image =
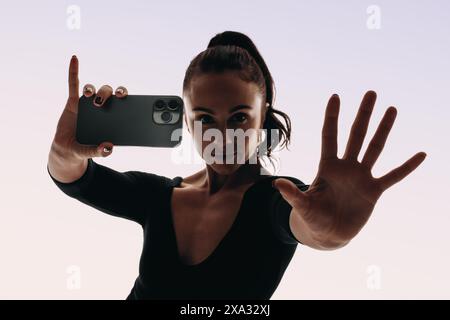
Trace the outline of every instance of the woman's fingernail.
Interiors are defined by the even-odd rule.
[[[111,148],[109,147],[104,147],[103,151],[107,153],[110,153],[111,152]]]
[[[123,94],[124,92],[125,91],[121,88],[119,88],[116,90],[116,94],[119,93],[119,94]]]
[[[96,104],[100,105],[102,102],[102,98],[99,96],[97,96],[94,101]]]

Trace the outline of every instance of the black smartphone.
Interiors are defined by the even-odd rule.
[[[113,95],[99,108],[93,104],[94,96],[90,97],[81,96],[79,100],[76,133],[76,139],[80,144],[89,145],[98,145],[103,142],[108,141],[118,146],[140,146],[163,147],[175,147],[181,143],[182,135],[184,104],[181,97],[173,95],[129,95],[123,98],[118,98]]]

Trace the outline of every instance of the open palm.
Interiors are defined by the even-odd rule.
[[[366,134],[370,118],[376,99],[376,93],[368,90],[363,99],[351,129],[345,152],[342,158],[337,158],[337,138],[338,118],[340,101],[338,95],[333,95],[328,102],[322,133],[322,146],[321,157],[317,174],[307,191],[302,192],[291,181],[281,178],[276,180],[276,186],[285,200],[292,206],[292,213],[300,216],[303,224],[313,236],[325,242],[336,243],[345,243],[351,240],[361,229],[369,218],[378,199],[385,190],[405,177],[419,166],[426,156],[425,152],[419,152],[404,163],[381,177],[375,179],[370,173],[383,148],[395,120],[397,110],[393,107],[388,107],[360,163],[357,159]]]

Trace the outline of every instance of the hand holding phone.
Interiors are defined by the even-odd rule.
[[[181,131],[178,139],[177,135],[172,135],[174,129],[182,128],[182,118],[183,102],[181,98],[174,96],[129,96],[126,87],[117,88],[113,97],[113,89],[108,85],[104,85],[96,93],[95,86],[88,84],[83,87],[83,97],[79,97],[79,80],[78,76],[79,62],[77,57],[73,56],[70,62],[68,79],[69,85],[69,97],[57,124],[56,132],[53,139],[50,153],[55,154],[60,162],[62,158],[69,163],[76,163],[80,160],[97,157],[106,157],[111,155],[114,144],[121,145],[135,145],[169,147],[175,147],[181,140]],[[107,109],[100,109],[112,98],[113,103],[106,105]],[[177,101],[181,104],[174,107],[175,103],[170,101]],[[121,99],[125,99],[126,103],[120,103]],[[156,102],[161,99],[164,103]],[[92,120],[88,117],[93,114]]]
[[[69,95],[63,111],[59,119],[51,146],[50,155],[50,162],[59,162],[58,167],[71,167],[74,163],[78,164],[80,160],[84,160],[96,157],[106,157],[112,154],[113,144],[107,140],[102,141],[96,145],[84,145],[79,143],[76,138],[76,133],[79,99],[79,80],[78,76],[79,68],[79,63],[78,58],[74,55],[71,59],[68,73]],[[110,86],[103,86],[96,95],[106,99],[113,94]],[[92,89],[90,85],[86,85],[84,91],[86,96],[91,96],[95,94],[95,89]],[[116,97],[126,96],[126,88],[123,95],[123,89],[116,91]],[[71,165],[62,165],[61,160]]]

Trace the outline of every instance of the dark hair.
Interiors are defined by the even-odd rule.
[[[206,49],[200,53],[191,61],[189,66],[186,71],[183,83],[183,93],[189,91],[191,80],[197,75],[209,73],[221,73],[228,70],[233,70],[238,71],[238,76],[243,80],[247,82],[252,82],[256,84],[265,98],[265,103],[269,104],[262,129],[266,129],[266,135],[264,140],[261,145],[267,146],[267,150],[263,150],[261,156],[266,156],[273,165],[271,154],[275,148],[277,142],[281,142],[281,149],[284,145],[288,150],[291,134],[291,122],[289,116],[280,110],[273,108],[275,87],[273,79],[264,60],[253,42],[249,37],[242,33],[233,31],[225,31],[214,36],[210,41]],[[278,135],[279,139],[272,139],[271,129],[278,129]],[[276,117],[276,113],[284,119],[285,125]]]

